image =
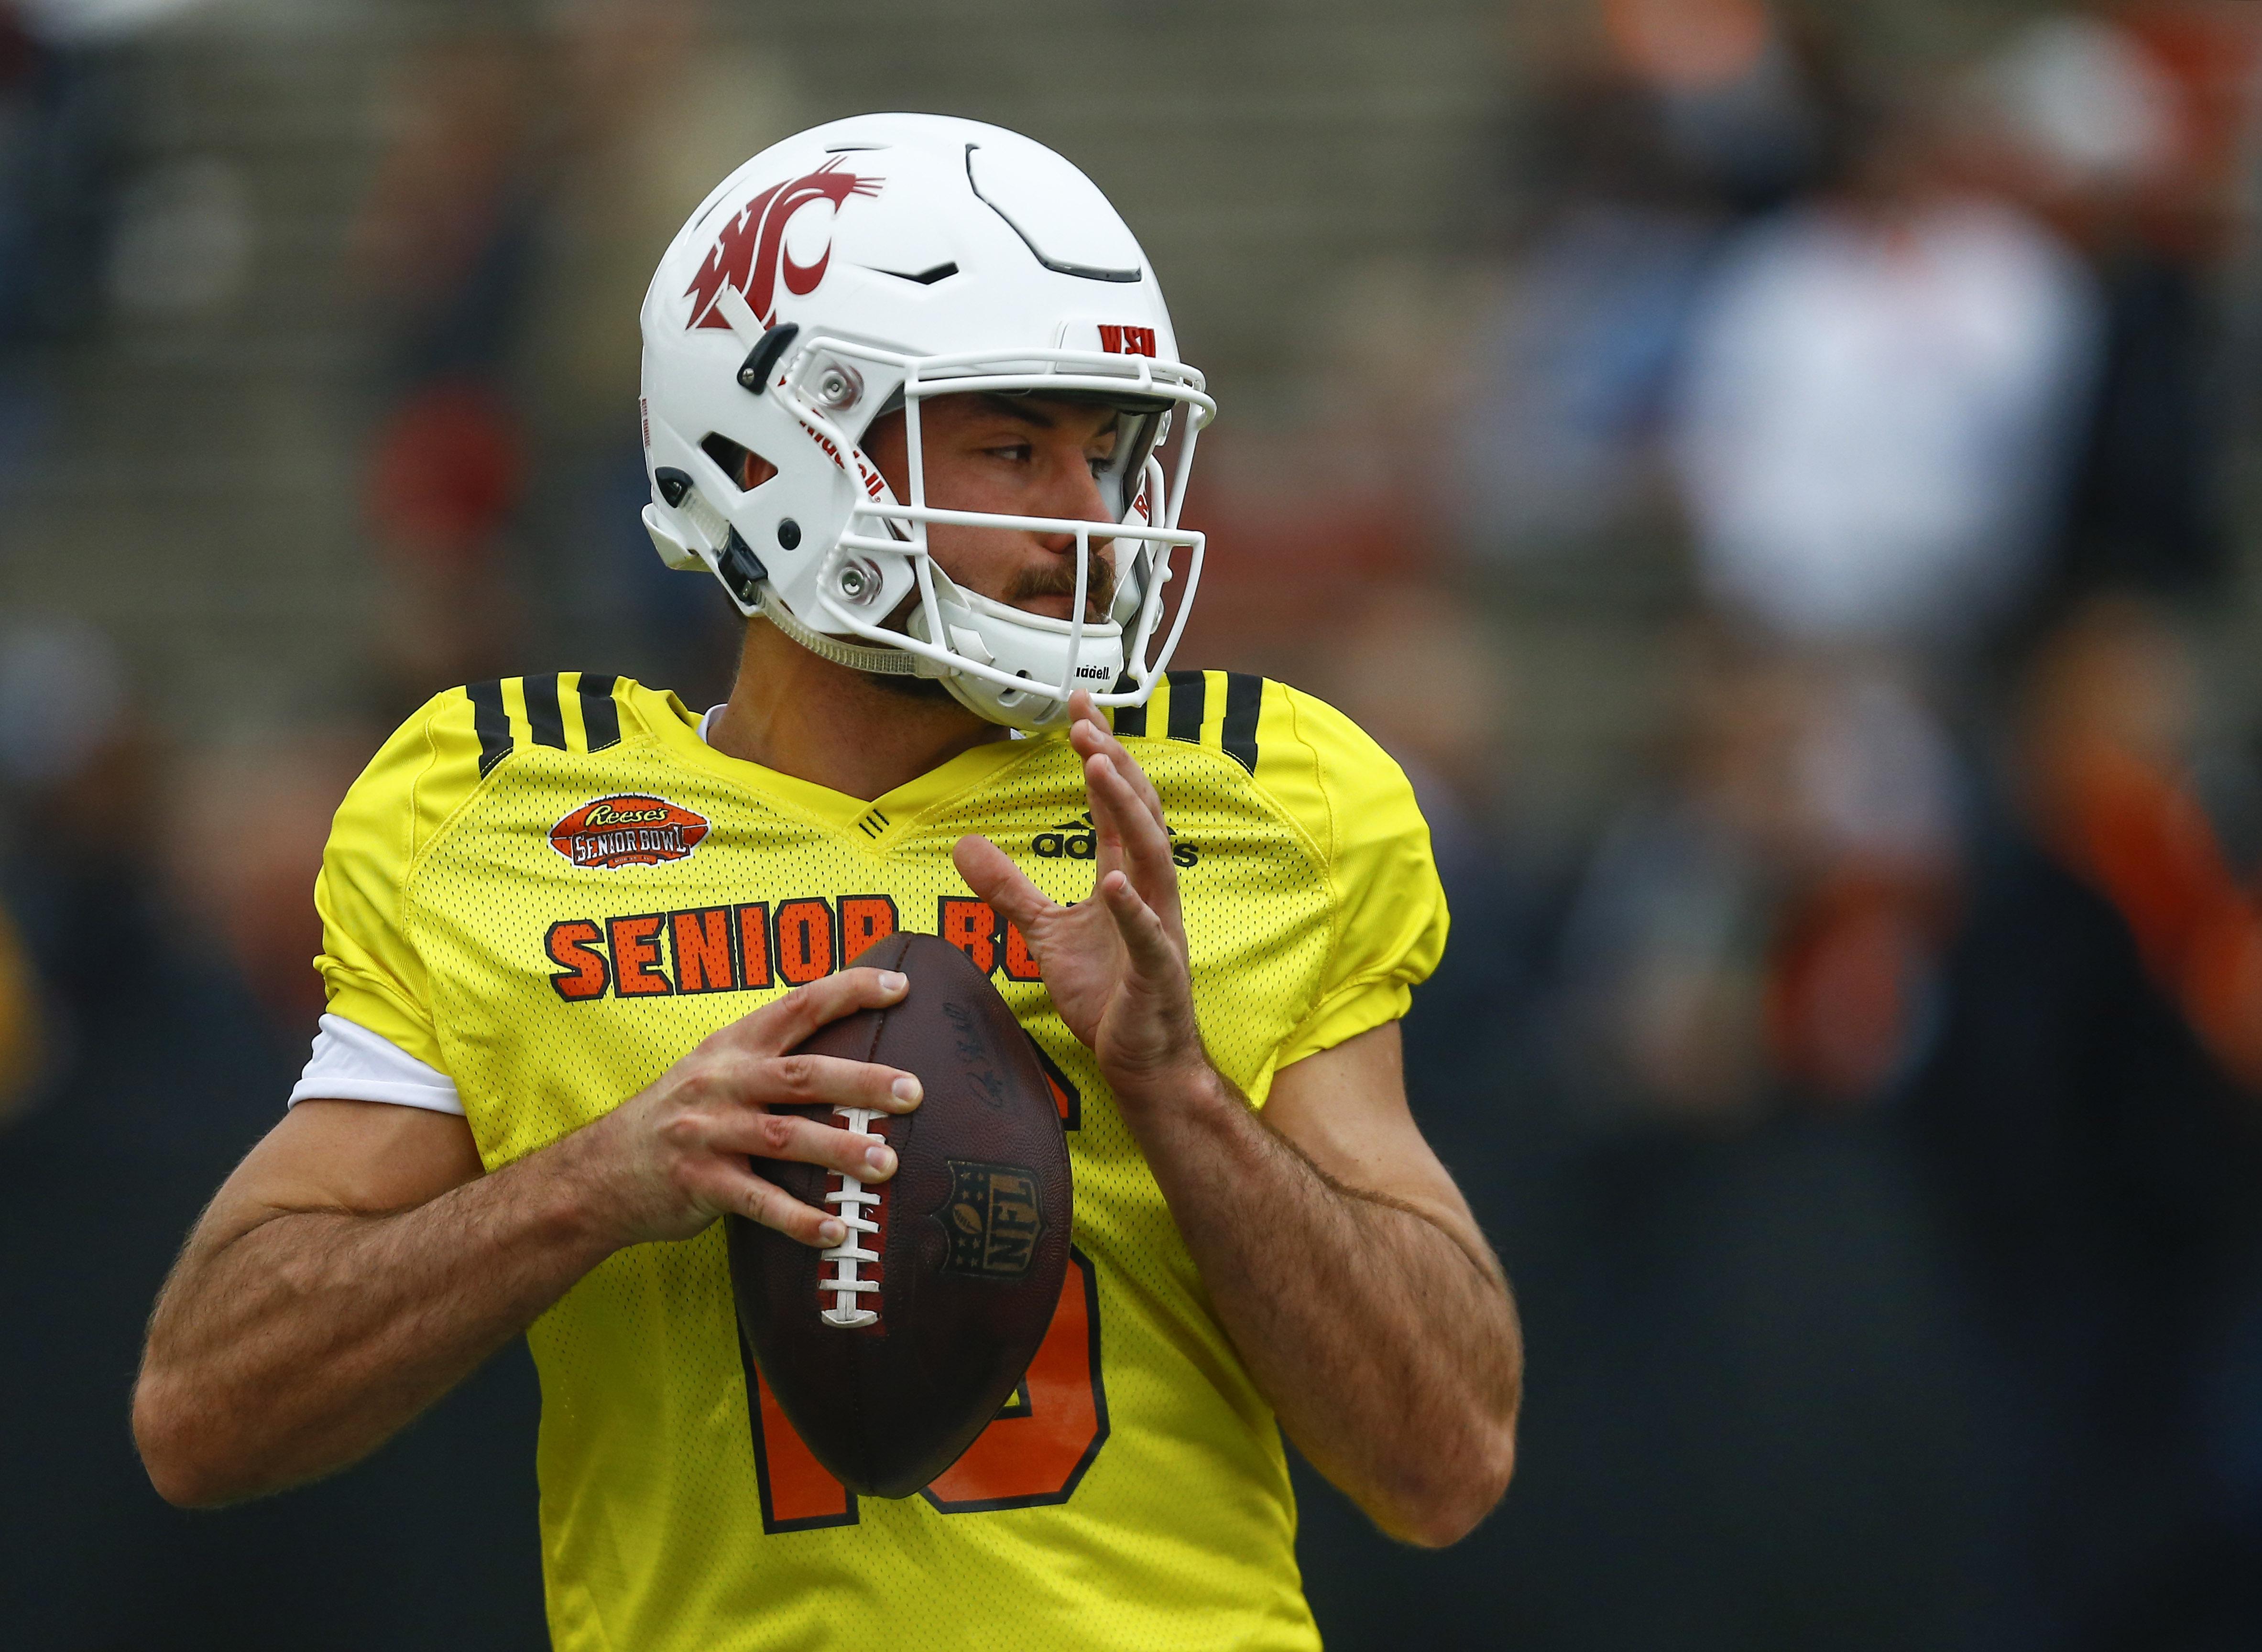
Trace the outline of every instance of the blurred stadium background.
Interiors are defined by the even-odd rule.
[[[2245,0],[2054,6],[2014,0],[1099,0],[1084,6],[667,0],[0,0],[0,1625],[9,1645],[50,1649],[540,1646],[529,1364],[515,1351],[372,1462],[321,1488],[214,1516],[168,1511],[140,1480],[125,1421],[141,1317],[198,1204],[277,1110],[320,1007],[309,887],[330,808],[386,729],[434,690],[496,672],[587,665],[718,697],[731,645],[719,595],[659,568],[637,525],[636,306],[658,251],[711,182],[770,140],[832,115],[900,106],[997,119],[1055,146],[1095,176],[1142,236],[1223,410],[1189,506],[1214,554],[1183,663],[1269,670],[1345,704],[1416,776],[1457,909],[1454,951],[1408,1024],[1416,1107],[1518,1281],[1531,1353],[1523,1466],[1503,1510],[1444,1555],[1393,1549],[1323,1484],[1306,1484],[1303,1558],[1333,1648],[2222,1649],[2262,1645],[2262,9]]]

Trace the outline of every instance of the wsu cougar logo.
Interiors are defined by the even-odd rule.
[[[852,196],[876,197],[882,181],[839,171],[843,157],[833,156],[811,173],[774,186],[754,198],[724,228],[685,293],[694,300],[688,328],[728,328],[727,320],[713,306],[725,284],[738,290],[765,328],[774,323],[775,284],[782,272],[786,290],[798,297],[813,292],[824,277],[830,258],[830,232],[824,254],[810,265],[797,264],[784,250],[786,225],[801,208],[821,199],[830,201],[836,212]]]

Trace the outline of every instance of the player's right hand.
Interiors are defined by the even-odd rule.
[[[716,1031],[643,1091],[559,1145],[588,1187],[589,1209],[623,1245],[690,1238],[725,1212],[746,1217],[811,1246],[837,1246],[846,1232],[834,1213],[802,1203],[749,1167],[750,1157],[806,1162],[874,1183],[894,1174],[897,1156],[877,1136],[848,1131],[822,1119],[771,1110],[788,1106],[847,1106],[900,1115],[918,1106],[920,1081],[903,1069],[825,1056],[789,1053],[820,1026],[854,1011],[893,1004],[908,990],[906,978],[897,972],[858,968],[824,977]]]

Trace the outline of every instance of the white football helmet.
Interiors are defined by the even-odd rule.
[[[1078,686],[1104,707],[1143,704],[1178,643],[1200,571],[1204,535],[1176,526],[1197,433],[1215,413],[1200,373],[1183,364],[1155,277],[1133,235],[1095,185],[1066,160],[1027,138],[991,126],[935,115],[880,114],[833,121],[772,147],[731,174],[693,215],[663,256],[643,306],[643,441],[654,495],[643,520],[670,567],[711,570],[744,614],[760,614],[820,656],[861,670],[938,678],[961,702],[992,722],[1028,730],[1057,725]],[[1100,485],[1113,524],[940,508],[926,501],[918,413],[926,399],[969,391],[1099,400],[1118,409],[1117,442]],[[935,521],[1076,535],[1077,580],[1070,620],[1036,615],[959,586],[928,555],[927,526]],[[877,417],[899,407],[905,413],[910,499],[898,499],[860,444]],[[1105,621],[1090,619],[1085,600],[1095,549],[1114,543],[1115,600]],[[1185,551],[1185,594],[1157,647],[1174,550]],[[759,455],[776,474],[742,491],[739,454]],[[1176,416],[1185,424],[1167,485],[1158,452]]]

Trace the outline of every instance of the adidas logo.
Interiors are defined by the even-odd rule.
[[[1096,854],[1096,828],[1088,813],[1036,834],[1031,842],[1031,851],[1039,858],[1092,860]],[[1199,860],[1199,847],[1180,839],[1175,830],[1166,828],[1171,837],[1171,855],[1174,864],[1182,870],[1193,867]]]

